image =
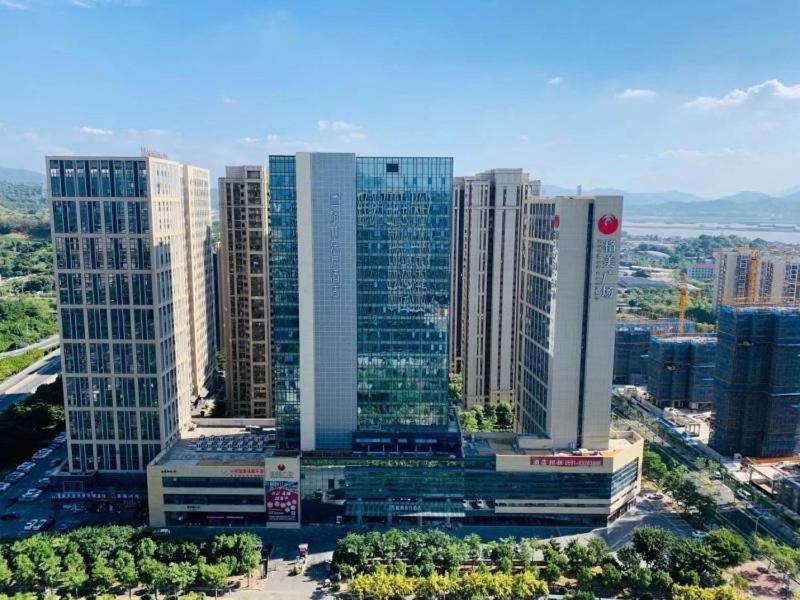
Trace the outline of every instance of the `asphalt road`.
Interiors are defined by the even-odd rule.
[[[61,368],[60,355],[60,350],[55,350],[21,372],[8,378],[0,384],[0,411],[13,404],[21,401],[34,392],[40,385],[52,382],[57,378]]]
[[[59,344],[59,335],[54,335],[39,341],[16,349],[0,353],[0,358],[19,355],[34,349],[51,347]]]

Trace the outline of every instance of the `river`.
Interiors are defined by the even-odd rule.
[[[773,229],[760,229],[752,225],[736,223],[716,223],[712,222],[682,223],[647,221],[627,221],[623,220],[623,231],[635,236],[654,235],[662,237],[697,237],[703,234],[712,235],[735,235],[750,239],[760,238],[772,242],[777,242],[789,244],[800,244],[800,231],[788,231]]]

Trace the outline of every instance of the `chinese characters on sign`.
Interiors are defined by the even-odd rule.
[[[227,471],[227,476],[232,477],[255,477],[253,476],[263,477],[264,473],[264,469],[257,467],[246,467],[244,468],[233,468]]]
[[[615,290],[615,278],[617,270],[617,240],[613,238],[609,239],[601,239],[596,241],[594,250],[593,299],[614,299]]]
[[[266,485],[266,493],[267,517],[269,522],[298,522],[299,518],[299,483],[295,481],[268,481]]]
[[[337,192],[330,195],[330,262],[331,294],[333,298],[338,298],[340,289],[340,258],[339,235],[339,224],[340,196]]]
[[[543,457],[537,456],[530,456],[530,466],[546,466],[571,467],[602,466],[603,462],[603,456],[582,457],[584,456],[570,457],[548,456]]]

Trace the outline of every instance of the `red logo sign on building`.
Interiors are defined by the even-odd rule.
[[[619,226],[619,222],[618,218],[614,215],[609,215],[607,214],[600,217],[597,223],[598,229],[602,234],[606,235],[610,235],[616,232]]]
[[[285,464],[281,463],[282,464],[278,464],[277,469],[282,472],[285,471],[286,467]]]
[[[552,221],[551,223],[552,227],[554,230],[559,228],[560,224],[560,216],[556,214],[552,217]]]

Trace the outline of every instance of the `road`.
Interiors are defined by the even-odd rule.
[[[31,344],[27,345],[16,349],[4,352],[0,352],[0,358],[19,355],[34,349],[51,347],[59,344],[59,335],[57,334]]]
[[[55,350],[19,373],[8,378],[0,384],[0,411],[13,404],[23,400],[37,389],[40,385],[52,382],[57,378],[61,368],[60,355],[60,350]]]

